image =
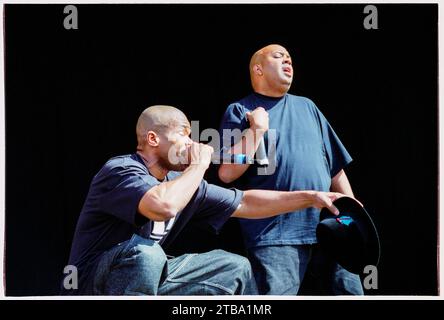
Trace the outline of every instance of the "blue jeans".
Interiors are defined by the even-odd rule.
[[[248,251],[254,274],[258,288],[259,294],[270,295],[294,295],[298,294],[302,280],[306,277],[310,277],[315,288],[314,294],[319,295],[363,295],[363,290],[359,276],[347,271],[323,253],[319,245],[285,245],[263,246],[252,248]]]
[[[98,264],[94,280],[94,294],[99,295],[243,295],[252,295],[257,294],[257,290],[248,259],[238,255],[219,250],[215,250],[201,254],[187,254],[174,258],[168,259],[160,245],[153,241],[134,234],[131,239],[116,246],[103,254]]]

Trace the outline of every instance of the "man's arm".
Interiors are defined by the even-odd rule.
[[[242,139],[230,149],[230,154],[245,154],[250,157],[253,157],[263,136],[268,129],[268,114],[263,107],[259,107],[251,112],[247,112],[247,117],[250,124],[250,128],[246,129],[243,134]],[[219,178],[225,183],[229,183],[237,179],[245,173],[249,166],[249,164],[221,164],[218,171]]]
[[[249,128],[245,130],[241,140],[236,144],[232,147],[229,153],[234,154],[245,154],[252,158],[257,150],[260,141],[263,136],[264,132],[259,131],[255,132],[255,129]],[[242,176],[251,164],[234,164],[222,163],[219,168],[218,173],[220,180],[226,183],[230,183]]]
[[[332,213],[337,214],[339,213],[338,209],[333,205],[333,201],[343,196],[343,194],[331,192],[305,191],[293,191],[289,192],[281,191],[255,190],[249,190],[244,192],[244,195],[240,205],[232,215],[232,217],[255,219],[258,219],[270,217],[289,212],[301,210],[310,207],[322,208],[327,207]]]
[[[184,171],[182,175],[171,181],[161,183],[147,191],[140,201],[138,207],[138,211],[143,215],[153,221],[165,221],[172,218],[186,206],[199,186],[210,163],[213,150],[211,146],[195,143],[193,143],[190,149],[191,153],[191,165]]]
[[[330,190],[333,192],[339,192],[354,198],[354,195],[351,186],[347,177],[344,170],[342,170],[332,178]]]

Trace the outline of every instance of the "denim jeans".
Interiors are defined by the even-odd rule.
[[[160,245],[153,241],[134,234],[131,239],[116,246],[103,254],[98,264],[94,280],[94,294],[99,295],[243,295],[252,295],[257,294],[257,289],[248,259],[238,255],[219,250],[215,250],[201,254],[187,254],[174,258],[168,259]]]
[[[322,295],[363,295],[363,290],[359,275],[354,274],[347,271],[323,253],[319,245],[286,245],[264,246],[252,248],[248,252],[254,275],[258,286],[259,294],[274,295],[297,295],[304,277],[310,277],[314,288],[314,292],[309,294]]]

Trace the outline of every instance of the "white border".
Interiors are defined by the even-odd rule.
[[[4,33],[3,4],[1,4],[0,9],[1,26],[0,33],[0,108],[0,273],[1,277],[0,286],[0,298],[4,298],[5,292],[4,286],[5,284],[4,264],[5,234],[5,188],[5,139],[5,110],[4,106],[5,102],[4,83],[4,41],[3,37]]]
[[[440,30],[441,22],[444,15],[444,6],[439,4],[438,5],[438,77],[438,114],[439,148],[438,153],[439,161],[438,176],[439,174],[438,187],[438,213],[439,211],[438,220],[438,246],[437,250],[438,258],[438,277],[439,281],[438,286],[438,294],[442,299],[444,296],[444,292],[443,288],[444,284],[444,255],[442,247],[444,234],[444,219],[442,213],[443,196],[441,187],[444,185],[444,178],[442,170],[443,166],[443,156],[442,151],[444,147],[444,130],[442,125],[443,121],[443,116],[442,99],[444,98],[443,89],[441,82],[441,78],[444,73],[443,60],[443,51],[441,46],[444,42],[443,34]]]
[[[115,4],[120,3],[125,4],[138,3],[155,4],[153,3],[168,4],[192,3],[203,4],[219,3],[248,4],[284,3],[295,4],[327,4],[382,4],[382,1],[321,1],[317,0],[311,1],[238,1],[233,0],[229,1],[195,1],[191,0],[155,1],[126,0],[114,1],[93,0],[65,1],[28,1],[12,0],[10,1],[0,1],[0,16],[2,20],[0,32],[0,52],[2,56],[0,60],[0,180],[0,274],[3,278],[0,282],[0,299],[5,300],[222,300],[320,300],[444,300],[444,289],[439,290],[439,296],[379,296],[347,297],[341,296],[329,297],[307,296],[237,296],[233,297],[221,296],[212,297],[206,296],[173,296],[163,297],[159,296],[151,297],[88,297],[40,296],[18,297],[5,297],[4,284],[5,279],[4,275],[5,223],[5,129],[4,54],[4,31],[3,4],[70,4]],[[444,129],[439,125],[439,202],[438,206],[439,212],[439,219],[438,223],[439,233],[438,241],[439,269],[438,279],[440,288],[444,283],[444,255],[440,246],[443,240],[444,228],[444,220],[441,213],[442,194],[440,186],[444,184],[444,178],[441,170],[443,162],[441,151],[444,147]],[[415,0],[405,0],[403,1],[389,1],[384,3],[402,4],[415,3],[438,3],[438,36],[439,44],[443,43],[443,37],[439,27],[443,14],[444,6],[435,1]],[[443,87],[438,83],[439,97],[443,97]],[[444,74],[444,68],[442,62],[439,66],[439,75]],[[441,49],[439,52],[438,61],[444,61]],[[439,112],[439,123],[440,125],[443,119],[442,112]],[[439,111],[443,103],[439,101]]]

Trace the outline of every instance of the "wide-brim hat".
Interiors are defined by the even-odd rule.
[[[331,213],[327,208],[323,208],[320,213],[320,221],[316,230],[317,238],[322,250],[332,257],[335,260],[346,270],[356,274],[363,273],[364,269],[367,265],[377,266],[379,262],[380,252],[380,245],[378,233],[374,224],[368,212],[354,199],[350,197],[341,197],[333,202],[340,212],[337,216]]]

